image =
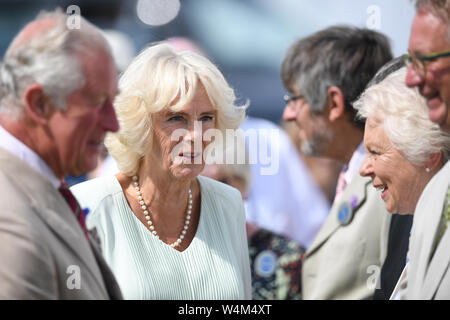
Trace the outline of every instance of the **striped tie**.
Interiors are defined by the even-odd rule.
[[[74,214],[82,229],[87,239],[89,240],[88,230],[87,230],[85,222],[85,211],[82,210],[78,202],[70,190],[68,185],[64,182],[62,182],[60,188],[59,186],[58,190],[64,198]]]

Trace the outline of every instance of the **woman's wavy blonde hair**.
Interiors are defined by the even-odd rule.
[[[116,133],[109,133],[104,141],[109,152],[117,162],[120,171],[129,176],[137,172],[142,158],[152,150],[152,115],[166,108],[176,111],[180,109],[192,100],[200,83],[204,87],[210,101],[217,111],[216,128],[225,135],[225,129],[237,129],[245,117],[245,110],[248,105],[240,106],[235,105],[236,98],[234,92],[216,66],[203,56],[190,51],[175,52],[172,46],[167,43],[161,42],[152,45],[144,50],[132,61],[119,80],[119,94],[116,98],[114,105],[120,126],[120,130]]]

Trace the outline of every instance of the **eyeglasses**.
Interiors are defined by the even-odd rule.
[[[443,52],[437,52],[426,55],[421,56],[417,56],[410,53],[408,53],[405,57],[407,66],[409,67],[412,63],[413,68],[419,77],[424,78],[425,78],[427,70],[427,63],[443,57],[449,57],[450,55],[450,51],[445,51]]]
[[[304,98],[304,96],[302,95],[292,96],[288,94],[285,94],[283,97],[283,99],[286,105],[287,105],[291,102],[296,101],[296,100]]]

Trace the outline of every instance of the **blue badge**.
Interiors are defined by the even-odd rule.
[[[348,202],[343,202],[340,207],[338,211],[338,219],[340,224],[343,225],[348,225],[351,221],[353,217],[353,210],[351,206]]]
[[[263,277],[267,277],[273,275],[275,271],[276,267],[276,263],[277,257],[272,251],[266,250],[260,253],[256,256],[254,264],[255,272],[258,275]]]

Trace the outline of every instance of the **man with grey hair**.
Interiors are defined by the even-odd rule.
[[[409,245],[409,262],[403,273],[399,283],[399,294],[392,298],[415,299],[450,299],[450,230],[448,226],[450,222],[450,161],[436,174],[423,191],[415,210],[412,233]],[[418,87],[420,93],[426,98],[429,111],[429,116],[432,121],[439,124],[442,130],[450,132],[450,0],[416,0],[416,14],[413,20],[409,39],[408,70],[406,78],[406,84],[411,87]]]
[[[62,180],[67,174],[79,175],[93,169],[106,132],[118,130],[118,124],[112,103],[117,91],[117,77],[114,63],[105,40],[98,29],[80,16],[80,29],[69,29],[66,24],[67,16],[58,11],[43,13],[25,27],[14,39],[8,48],[0,67],[0,281],[0,299],[100,299],[121,298],[121,294],[114,277],[101,256],[95,234],[87,231],[83,220],[88,208],[83,211]]]
[[[351,104],[362,92],[377,70],[392,58],[389,42],[385,36],[375,31],[343,26],[333,26],[295,42],[288,51],[282,65],[281,75],[284,85],[291,95],[286,97],[286,105],[283,115],[284,120],[296,122],[300,129],[301,147],[306,156],[319,156],[337,160],[345,164],[338,183],[335,199],[328,217],[312,244],[304,256],[302,273],[303,299],[372,299],[380,269],[386,254],[390,217],[380,196],[370,184],[370,179],[359,176],[358,172],[365,155],[363,140],[364,123],[357,119]]]

